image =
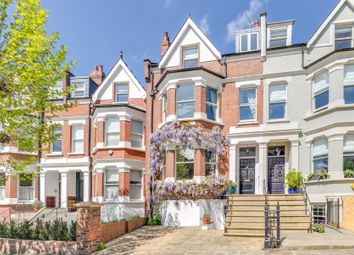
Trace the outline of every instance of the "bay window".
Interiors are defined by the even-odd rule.
[[[108,146],[112,146],[119,145],[120,136],[119,138],[120,132],[120,122],[118,117],[109,117],[105,119],[105,145]]]
[[[193,118],[194,116],[194,84],[186,84],[184,85],[179,85],[177,88],[176,102],[177,106],[176,108],[177,110],[177,118]]]
[[[205,161],[206,167],[205,165],[206,172],[206,176],[213,175],[217,174],[216,173],[217,160],[216,159],[216,154],[208,151],[205,151]]]
[[[77,153],[83,153],[84,149],[84,126],[82,125],[73,125],[72,128],[72,152]]]
[[[122,103],[126,103],[128,102],[128,98],[129,90],[128,84],[124,83],[115,83],[115,102]]]
[[[347,26],[349,27],[337,27],[335,30],[335,47],[336,51],[338,49],[351,48],[352,46],[352,26]]]
[[[131,145],[132,147],[141,148],[143,144],[143,122],[141,121],[132,120],[131,123]]]
[[[133,200],[138,200],[142,198],[142,172],[137,170],[131,170],[130,173],[130,199]]]
[[[197,45],[192,47],[184,47],[183,50],[183,67],[186,68],[190,68],[197,67],[199,64],[199,54]]]
[[[285,118],[286,100],[287,94],[286,89],[286,85],[282,85],[278,84],[280,85],[270,85],[269,88],[269,95],[270,93],[269,100],[269,118],[270,120],[275,119],[283,119]]]
[[[53,131],[53,136],[57,139],[53,142],[52,147],[52,152],[62,152],[62,128],[63,127],[60,126],[56,127]]]
[[[314,95],[314,108],[315,110],[319,110],[324,108],[328,105],[329,101],[329,90],[328,77],[328,73],[325,72],[314,77],[314,83],[313,91]]]
[[[240,89],[240,121],[252,121],[256,120],[256,111],[257,107],[256,98],[256,88],[248,88],[246,89]]]
[[[119,174],[117,169],[106,169],[105,171],[104,178],[105,176],[104,189],[104,194],[105,200],[115,200],[118,198],[119,184]]]
[[[206,92],[206,109],[207,119],[212,120],[216,120],[217,118],[217,89],[207,87]]]
[[[344,69],[344,100],[345,104],[354,104],[354,64],[350,64],[352,65],[346,65]]]
[[[194,173],[194,149],[177,147],[176,152],[176,179],[179,180],[189,179],[193,179]]]
[[[344,150],[344,155],[343,170],[353,170],[354,172],[354,135],[346,135],[344,141],[344,147],[343,152]]]
[[[317,140],[315,140],[313,144],[313,163],[314,173],[327,173],[328,171],[328,144],[327,139],[323,138]]]

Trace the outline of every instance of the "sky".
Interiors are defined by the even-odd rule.
[[[163,32],[167,31],[172,41],[189,15],[200,27],[219,51],[223,53],[231,53],[235,51],[234,31],[248,27],[248,16],[252,21],[259,18],[259,13],[267,12],[267,21],[271,22],[284,20],[295,19],[295,24],[293,30],[293,43],[307,42],[311,36],[324,20],[339,0],[188,0],[43,0],[44,7],[50,11],[47,26],[48,33],[57,32],[61,35],[59,43],[68,46],[67,60],[76,60],[76,65],[72,72],[79,77],[89,75],[94,65],[102,64],[107,75],[119,58],[119,51],[123,50],[124,60],[144,87],[145,82],[143,75],[143,60],[148,58],[153,62],[158,62],[160,58],[160,48]]]

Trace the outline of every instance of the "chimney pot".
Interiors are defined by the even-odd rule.
[[[161,43],[160,54],[161,52],[161,56],[162,58],[167,51],[170,45],[170,41],[169,37],[168,32],[164,32],[163,34],[163,38]]]

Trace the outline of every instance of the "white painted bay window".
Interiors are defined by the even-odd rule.
[[[197,67],[199,64],[199,54],[197,45],[192,47],[183,47],[183,67],[186,68],[190,68]]]
[[[354,104],[354,64],[350,64],[352,65],[346,65],[344,69],[344,100],[345,104]]]
[[[338,49],[351,48],[352,46],[352,30],[353,30],[352,26],[348,26],[346,27],[336,27],[335,32],[335,47],[336,51]]]
[[[108,146],[114,146],[119,145],[120,137],[120,122],[118,117],[109,117],[105,119],[105,145]]]
[[[217,120],[217,102],[218,98],[217,89],[211,88],[212,87],[207,87],[206,92],[206,109],[207,119],[212,120]]]
[[[62,152],[62,126],[57,126],[53,131],[53,136],[57,139],[53,142],[52,147],[52,152],[57,153]]]
[[[189,179],[193,179],[194,173],[194,149],[177,147],[176,152],[176,179],[179,180]]]
[[[286,85],[284,84],[279,84],[275,85],[270,85],[269,88],[269,118],[270,120],[283,119],[285,118],[286,108],[286,102],[287,96]]]
[[[136,170],[131,170],[130,173],[130,200],[140,200],[142,197],[142,171]]]
[[[125,83],[115,83],[115,101],[119,103],[128,103],[129,85]]]
[[[177,90],[176,100],[177,108],[176,106],[177,112],[177,118],[183,119],[184,118],[193,118],[194,116],[194,84],[185,84],[183,85],[178,85]]]
[[[314,82],[313,92],[314,96],[314,107],[315,111],[317,111],[323,109],[327,107],[329,102],[329,91],[328,76],[328,72],[324,72],[320,74],[316,76],[315,75]]]
[[[132,120],[131,123],[131,146],[137,148],[141,148],[143,145],[143,123],[142,121]]]
[[[343,170],[353,170],[354,172],[354,135],[346,135],[344,141],[344,150],[343,148],[344,155]]]
[[[83,153],[84,151],[84,126],[82,125],[72,125],[72,152],[75,153]]]
[[[314,141],[313,146],[313,165],[314,173],[327,173],[328,171],[328,141],[326,138],[322,138]]]
[[[118,199],[119,183],[119,173],[117,169],[107,169],[105,170],[104,179],[105,179],[104,186],[104,194],[105,200],[114,200]]]
[[[256,112],[257,108],[256,95],[256,88],[247,88],[243,89],[240,89],[240,120],[241,122],[254,121],[256,120]]]

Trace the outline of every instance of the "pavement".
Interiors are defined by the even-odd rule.
[[[259,238],[227,237],[223,236],[223,231],[217,230],[210,230],[204,231],[199,227],[181,228],[177,228],[158,226],[145,226],[128,234],[122,236],[107,243],[107,249],[95,253],[98,255],[118,254],[123,255],[195,255],[199,254],[208,255],[231,255],[235,254],[244,255],[258,254],[295,255],[344,254],[350,254],[354,255],[354,234],[346,232],[342,233],[338,232],[333,232],[326,234],[315,233],[311,234],[302,233],[296,234],[287,234],[280,249],[276,249],[263,251],[263,239]]]

